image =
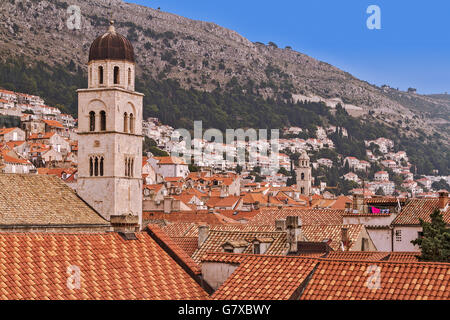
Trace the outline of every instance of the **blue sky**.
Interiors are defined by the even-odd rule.
[[[377,85],[387,84],[403,90],[413,86],[422,94],[450,92],[450,0],[431,0],[427,1],[407,0],[342,0],[280,0],[276,1],[262,0],[188,0],[125,0],[176,14],[192,19],[211,22],[236,31],[250,40],[266,43],[273,41],[280,47],[290,46],[296,50],[336,66],[361,79]],[[365,12],[370,5],[378,5],[381,10],[381,30],[369,30],[365,24],[370,15]]]

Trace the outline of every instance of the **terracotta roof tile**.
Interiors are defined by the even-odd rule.
[[[157,225],[148,224],[147,228],[149,231],[151,236],[157,241],[161,241],[167,246],[169,251],[175,254],[179,259],[181,259],[185,266],[189,268],[193,273],[197,275],[201,274],[201,270],[197,263],[193,261],[189,254],[179,247],[174,240],[170,237]]]
[[[427,222],[431,222],[430,216],[435,210],[439,208],[439,199],[411,199],[401,211],[391,224],[396,225],[419,225],[421,219]],[[450,224],[450,208],[443,213],[444,221],[448,224]]]
[[[0,233],[0,290],[0,299],[61,300],[81,299],[86,300],[127,300],[131,299],[156,300],[191,300],[198,299],[205,300],[209,298],[206,292],[146,233],[137,233],[137,240],[124,241],[117,233],[85,234],[70,235],[66,234],[26,234]],[[70,289],[67,285],[69,275],[67,269],[71,266],[79,267],[81,279],[81,289]]]
[[[259,214],[249,221],[249,225],[265,225],[274,226],[277,219],[284,219],[288,216],[300,216],[303,225],[326,225],[328,224],[333,225],[342,224],[343,220],[344,210],[320,209],[291,208],[284,208],[280,209],[270,208],[262,208],[260,214]]]
[[[301,283],[305,281],[316,265],[317,261],[313,259],[294,257],[243,255],[221,254],[224,263],[238,264],[237,268],[233,273],[217,291],[213,294],[212,298],[218,300],[289,300],[298,296],[297,289]],[[206,256],[204,261],[217,261],[218,254],[213,253]]]
[[[6,225],[103,225],[101,226],[109,225],[109,222],[105,220],[95,211],[91,208],[69,187],[58,177],[50,175],[31,175],[9,174],[0,174],[0,227]]]
[[[450,298],[449,282],[450,278],[450,264],[430,263],[401,263],[378,261],[342,261],[323,259],[319,259],[318,266],[300,299],[305,300],[445,300]]]

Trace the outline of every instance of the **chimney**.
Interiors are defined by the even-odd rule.
[[[349,247],[349,243],[348,228],[346,227],[342,227],[341,230],[341,240],[345,251],[348,251]]]
[[[354,194],[353,197],[353,211],[359,213],[364,213],[364,195],[356,194]]]
[[[110,222],[114,232],[116,232],[126,234],[132,234],[135,232],[139,231],[139,218],[140,217],[129,214],[131,215],[110,216]]]
[[[280,219],[275,221],[275,227],[276,231],[284,231],[282,232],[286,231],[286,219]]]
[[[209,226],[205,225],[199,225],[198,230],[198,248],[200,248],[206,240],[208,238],[209,232]]]
[[[444,210],[447,208],[448,202],[448,192],[446,190],[443,190],[439,191],[439,209]]]
[[[300,218],[297,216],[288,216],[286,219],[287,238],[287,242],[289,246],[289,253],[296,253],[298,250],[298,243],[299,239],[301,236],[301,226],[302,226]]]
[[[165,214],[171,213],[172,211],[172,203],[173,199],[170,197],[166,197],[164,198],[163,209]]]

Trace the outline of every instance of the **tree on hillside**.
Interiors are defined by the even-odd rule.
[[[415,240],[411,241],[414,245],[418,245],[422,252],[420,259],[421,261],[440,262],[450,262],[450,230],[446,228],[446,224],[440,210],[435,210],[431,216],[431,222],[426,222],[421,219],[420,220],[423,232],[422,236]]]
[[[435,190],[440,190],[444,189],[448,191],[450,191],[450,185],[443,179],[442,178],[439,182],[435,182],[432,184],[432,188]]]
[[[381,196],[385,196],[385,192],[384,192],[383,188],[379,187],[381,188],[378,188],[377,192],[376,190],[376,195]]]

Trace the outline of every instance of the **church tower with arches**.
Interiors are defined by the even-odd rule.
[[[134,51],[130,42],[116,31],[112,20],[108,32],[96,39],[90,47],[88,67],[88,88],[78,90],[78,179],[77,192],[83,199],[106,219],[110,221],[112,217],[128,217],[137,218],[140,227],[142,223],[142,140],[143,94],[135,92],[135,64]]]
[[[311,194],[312,184],[312,170],[310,164],[310,159],[305,150],[303,150],[299,158],[298,162],[298,166],[296,170],[297,185],[297,189],[301,195],[309,196]]]

